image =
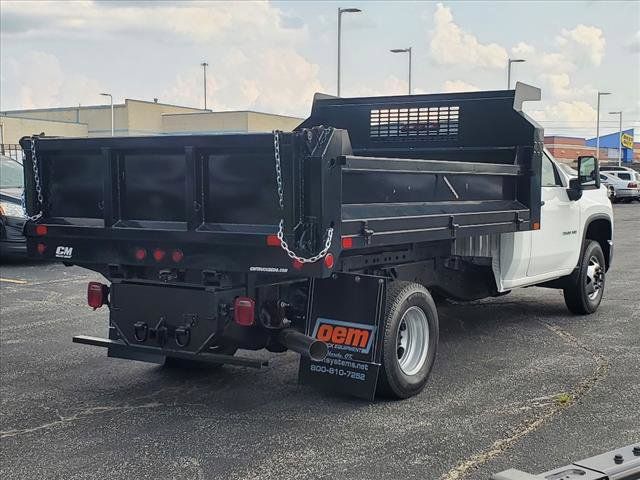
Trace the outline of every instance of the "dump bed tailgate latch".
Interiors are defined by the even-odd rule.
[[[373,235],[376,232],[372,229],[368,227],[368,222],[363,220],[361,230],[361,234],[364,236],[365,244],[368,245],[371,243],[371,239]]]

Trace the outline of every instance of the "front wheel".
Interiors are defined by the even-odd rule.
[[[435,360],[439,332],[437,311],[432,297],[424,287],[415,283],[397,281],[392,283],[387,292],[382,358],[382,365],[378,387],[378,393],[383,396],[395,398],[407,398],[418,394],[425,386]]]
[[[587,240],[584,251],[576,272],[568,278],[568,284],[563,290],[565,302],[569,310],[574,313],[583,315],[592,313],[596,311],[601,302],[604,290],[605,282],[606,268],[604,255],[601,247],[599,243],[591,240]]]

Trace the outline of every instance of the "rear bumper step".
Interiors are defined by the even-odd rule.
[[[161,350],[157,348],[135,345],[128,345],[122,342],[98,337],[79,335],[72,338],[73,343],[102,347],[107,348],[118,356],[117,353],[136,354],[140,354],[141,361],[145,357],[156,357],[171,356],[171,357],[210,363],[217,364],[229,364],[255,368],[257,369],[268,366],[268,361],[264,360],[233,356],[209,353],[204,352],[196,354],[183,352],[174,350]]]

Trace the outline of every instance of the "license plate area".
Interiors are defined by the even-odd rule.
[[[194,353],[199,353],[208,348],[215,339],[223,323],[219,321],[220,295],[215,291],[166,286],[156,286],[114,283],[111,287],[110,300],[110,320],[120,336],[129,344],[158,348],[162,350],[175,350]]]

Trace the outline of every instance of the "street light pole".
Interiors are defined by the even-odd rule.
[[[408,53],[408,60],[409,58],[408,65],[409,70],[408,73],[409,77],[408,78],[408,92],[410,96],[412,92],[412,47],[406,47],[408,48],[395,49],[391,49],[390,52],[395,53]]]
[[[622,142],[621,144],[622,138],[622,111],[616,111],[614,112],[608,112],[612,115],[619,115],[619,131],[618,152],[618,166],[621,166],[622,162]]]
[[[203,68],[203,73],[204,93],[204,110],[207,110],[207,91],[206,70],[207,66],[208,68],[208,64],[207,62],[203,62],[200,64]]]
[[[363,10],[356,8],[338,8],[338,35],[337,58],[337,96],[340,97],[341,91],[341,28],[342,22],[341,18],[343,13],[357,13]]]
[[[522,63],[526,61],[527,60],[521,59],[510,59],[509,57],[508,62],[508,82],[507,89],[508,91],[511,87],[511,67],[512,63]]]
[[[113,98],[112,94],[108,93],[100,93],[101,96],[106,96],[110,98],[111,121],[111,135],[113,138],[114,134],[114,109]]]
[[[599,92],[598,90],[597,95],[597,112],[596,135],[596,158],[600,159],[599,158],[599,152],[600,136],[599,132],[600,114],[600,97],[604,95],[610,95],[610,92]]]

